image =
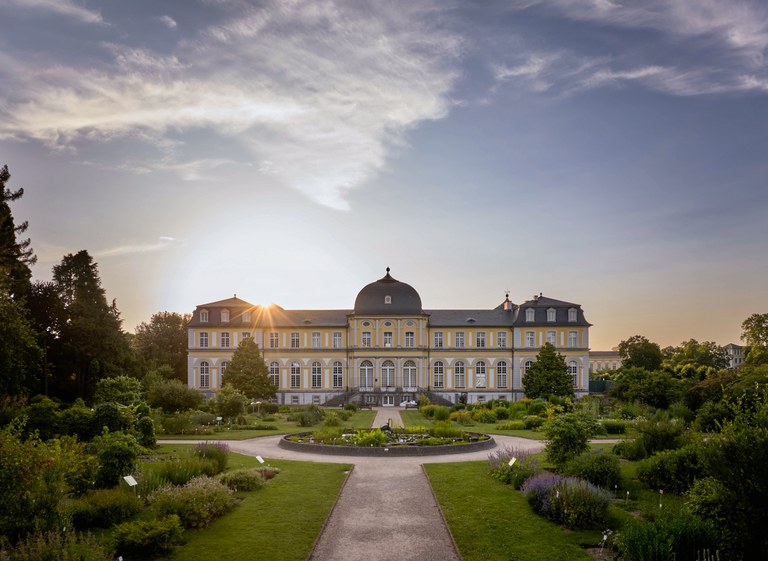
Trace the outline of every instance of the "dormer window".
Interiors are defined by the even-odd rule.
[[[200,311],[200,321],[203,322],[208,322],[209,320],[209,311],[204,309]]]
[[[577,320],[577,310],[573,308],[572,308],[568,310],[568,321],[571,322],[576,322]]]
[[[243,323],[250,323],[251,321],[251,312],[249,311],[244,311],[242,315],[242,319]]]
[[[548,308],[550,309],[547,309],[547,321],[550,322],[555,322],[556,320],[556,310],[552,308]]]
[[[392,298],[390,295],[386,295],[384,298],[384,303],[387,304],[391,304],[392,302]]]
[[[221,321],[224,322],[229,322],[230,320],[230,314],[229,310],[225,309],[224,308],[221,312]]]
[[[526,322],[531,322],[535,321],[535,311],[533,308],[529,308],[527,309],[526,310]]]

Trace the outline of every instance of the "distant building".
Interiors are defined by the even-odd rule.
[[[236,297],[197,306],[189,325],[188,358],[188,385],[210,394],[217,391],[235,348],[243,338],[254,337],[262,350],[281,404],[336,404],[346,401],[361,401],[388,407],[427,393],[433,401],[474,403],[494,399],[516,400],[523,397],[522,375],[533,363],[543,343],[551,342],[566,359],[577,397],[588,394],[589,370],[589,326],[580,305],[540,296],[516,306],[507,298],[495,309],[475,310],[452,309],[424,310],[417,290],[393,278],[388,271],[384,277],[364,287],[357,296],[353,310],[286,310],[278,306],[258,307]]]
[[[724,347],[729,359],[729,369],[737,368],[741,367],[744,363],[744,352],[745,348],[742,346],[734,344],[729,344]]]
[[[617,349],[610,351],[590,351],[589,355],[590,367],[590,372],[597,372],[615,370],[621,367],[622,360]]]

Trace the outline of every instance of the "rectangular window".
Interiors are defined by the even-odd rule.
[[[220,346],[223,348],[229,348],[230,346],[230,333],[228,332],[222,332],[220,336]]]
[[[525,333],[526,337],[525,342],[526,340],[525,346],[529,348],[531,348],[535,347],[535,332],[533,331],[526,331]]]
[[[568,336],[568,347],[574,348],[578,346],[578,335],[577,331],[569,331]]]
[[[434,348],[442,348],[443,346],[443,332],[435,332],[434,335]]]
[[[299,397],[297,396],[291,396],[291,404],[299,404]]]
[[[311,339],[311,347],[316,349],[321,347],[321,336],[320,332],[312,332]]]
[[[299,388],[301,384],[300,370],[292,368],[290,378],[290,388]]]
[[[568,310],[568,321],[571,322],[576,322],[577,320],[577,310],[572,308]]]
[[[557,346],[557,335],[556,331],[547,331],[546,338],[547,343],[549,343],[555,346]]]
[[[465,370],[463,364],[457,364],[454,368],[454,387],[459,388],[465,388]]]
[[[299,333],[295,332],[291,332],[290,343],[290,348],[295,349],[299,348],[300,346],[300,337]]]
[[[311,374],[311,388],[320,388],[322,384],[321,375],[321,370],[320,366],[313,366]]]
[[[242,322],[245,323],[250,323],[251,321],[251,312],[249,311],[244,311],[242,315]]]
[[[363,332],[362,331],[362,336],[361,343],[362,347],[371,347],[372,345],[372,333],[367,331]]]
[[[343,386],[343,372],[342,365],[339,361],[333,364],[332,382],[334,388],[339,388]]]
[[[415,345],[415,333],[411,331],[406,331],[405,334],[405,347],[414,347]]]
[[[279,334],[276,332],[270,332],[269,337],[269,348],[271,348],[275,349],[279,347]]]
[[[247,339],[251,337],[251,333],[249,332],[242,332],[241,335],[241,340],[243,340]]]
[[[333,332],[332,337],[332,347],[335,348],[341,348],[342,346],[342,333],[340,332]]]
[[[433,386],[436,388],[443,388],[444,384],[444,368],[442,362],[437,362],[434,367],[433,378]]]
[[[547,321],[550,322],[555,322],[556,320],[556,310],[554,309],[548,309],[547,312]]]
[[[499,331],[501,332],[497,332],[497,347],[500,348],[506,348],[507,346],[507,333],[503,331]]]
[[[508,383],[508,377],[507,362],[499,362],[497,365],[497,388],[506,388]]]
[[[209,336],[208,332],[200,332],[199,335],[199,347],[202,348],[207,348],[209,345]]]
[[[201,372],[200,377],[200,381],[199,383],[201,388],[207,389],[210,388],[210,376],[206,371],[205,373]]]
[[[383,334],[383,339],[384,347],[389,348],[393,346],[393,332],[389,331],[385,331]]]
[[[464,332],[456,332],[455,337],[455,347],[458,348],[464,348]]]
[[[476,335],[476,347],[479,348],[485,348],[486,344],[486,333],[484,332],[477,332]]]

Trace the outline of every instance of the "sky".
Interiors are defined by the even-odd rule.
[[[386,268],[419,291],[425,309],[496,307],[507,292],[518,305],[537,294],[581,304],[590,323],[591,349],[607,350],[636,333],[667,347],[691,338],[725,344],[739,341],[741,322],[753,313],[768,313],[768,3],[761,0],[645,0],[637,3],[608,0],[273,0],[0,0],[0,161],[13,175],[8,187],[26,189],[12,207],[17,223],[25,220],[39,262],[32,268],[35,279],[47,280],[64,255],[87,249],[97,262],[107,297],[116,301],[128,332],[160,310],[190,313],[196,305],[236,295],[254,304],[276,303],[287,309],[350,309],[360,288],[383,276]]]

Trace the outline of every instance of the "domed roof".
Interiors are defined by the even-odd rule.
[[[423,313],[421,300],[417,291],[409,285],[393,278],[389,273],[390,270],[388,266],[386,276],[365,286],[358,294],[355,302],[354,313],[361,315],[411,315]]]

